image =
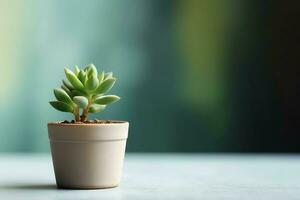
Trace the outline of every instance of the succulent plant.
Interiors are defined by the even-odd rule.
[[[76,122],[83,122],[87,121],[89,113],[95,113],[103,111],[107,105],[118,101],[120,97],[113,95],[105,95],[113,86],[116,82],[116,78],[114,77],[112,72],[106,73],[102,72],[98,74],[97,69],[94,64],[88,64],[84,69],[80,69],[76,65],[74,72],[66,68],[64,69],[67,80],[63,80],[61,88],[54,89],[54,94],[57,100],[48,102],[57,110],[64,112],[69,112],[74,114]]]

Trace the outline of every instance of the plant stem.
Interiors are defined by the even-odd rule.
[[[75,121],[78,122],[80,121],[80,115],[79,108],[77,107],[74,112],[75,117]]]
[[[91,97],[89,97],[88,100],[89,102],[86,108],[84,109],[83,110],[81,117],[81,122],[85,122],[87,120],[89,112],[88,113],[89,108],[92,103]]]
[[[88,114],[88,107],[84,109],[83,110],[81,117],[81,122],[85,122],[87,120]]]

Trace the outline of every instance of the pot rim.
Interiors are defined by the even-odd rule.
[[[73,123],[61,123],[64,121],[53,122],[49,122],[48,125],[59,126],[117,126],[123,124],[127,124],[125,123],[129,124],[129,122],[128,121],[118,120],[106,120],[108,121],[112,121],[115,123],[97,123],[99,124],[95,123],[77,123],[79,124]]]

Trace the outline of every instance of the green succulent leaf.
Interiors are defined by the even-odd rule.
[[[97,97],[99,98],[95,99],[94,103],[104,105],[110,104],[116,102],[121,98],[115,95],[104,95],[106,96]]]
[[[84,70],[80,70],[79,74],[78,75],[79,80],[84,84],[87,78],[86,72]]]
[[[98,86],[99,85],[99,81],[96,75],[95,77],[95,74],[91,74],[93,75],[89,76],[88,80],[87,80],[85,85],[87,89],[91,91],[95,90]]]
[[[86,97],[82,96],[75,96],[74,98],[73,96],[73,102],[74,100],[75,104],[79,105],[77,106],[81,108],[86,108],[88,105],[88,99]]]
[[[102,105],[94,104],[90,106],[88,111],[90,112],[88,113],[95,113],[100,112],[104,110],[106,106],[104,105]]]
[[[86,65],[84,69],[85,72],[88,72],[90,68],[90,64],[88,65]]]
[[[105,73],[104,75],[104,71],[102,71],[98,76],[99,84],[101,84],[104,79]]]
[[[102,94],[96,94],[92,96],[93,101],[94,100],[104,95]]]
[[[104,80],[111,78],[113,78],[113,73],[111,72],[107,72],[109,73],[105,73],[104,78]]]
[[[84,96],[87,94],[84,92],[76,90],[72,90],[71,94],[72,92],[72,96]]]
[[[83,90],[84,88],[83,84],[81,82],[74,73],[70,70],[66,68],[65,67],[65,72],[66,76],[69,81],[74,87],[75,88],[79,90]]]
[[[67,93],[67,92],[60,88],[56,88],[55,90],[54,88],[54,94],[57,100],[68,104],[70,105],[74,104],[73,103],[71,99]]]
[[[59,101],[52,101],[48,102],[50,103],[52,107],[53,107],[57,110],[64,112],[71,112],[72,114],[73,110],[73,107],[66,103]]]
[[[87,64],[86,70],[87,68],[87,73],[88,77],[89,77],[93,75],[95,75],[97,78],[98,74],[97,69],[94,64],[89,64],[88,66]]]
[[[70,90],[71,90],[75,89],[72,84],[65,80],[62,80],[64,86],[65,86]]]
[[[78,75],[80,71],[80,70],[76,64],[75,69],[74,71],[76,76],[78,76]]]
[[[116,78],[107,78],[109,79],[104,80],[98,87],[96,91],[96,93],[100,94],[103,93],[108,92],[113,86],[116,80]]]
[[[64,85],[61,86],[61,88],[70,96],[68,97],[72,97],[73,96],[71,91]]]

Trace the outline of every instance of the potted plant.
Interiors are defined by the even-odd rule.
[[[54,94],[57,100],[49,103],[56,109],[63,112],[71,112],[74,116],[74,120],[60,122],[48,123],[48,132],[57,186],[63,188],[76,188],[81,189],[104,188],[115,187],[119,185],[122,169],[129,124],[128,122],[116,120],[88,120],[89,113],[95,113],[103,111],[107,105],[117,101],[121,98],[115,95],[105,95],[113,86],[116,80],[112,73],[106,73],[102,72],[98,74],[97,69],[92,63],[83,69],[79,69],[76,65],[74,72],[65,67],[65,74],[68,80],[64,80],[61,88],[54,89]]]

